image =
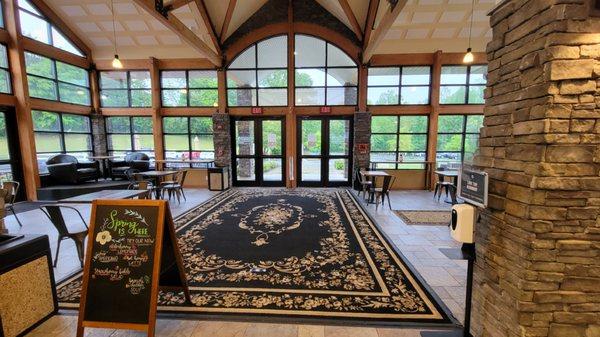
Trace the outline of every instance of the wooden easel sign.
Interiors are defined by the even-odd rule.
[[[158,295],[159,287],[181,288],[189,301],[189,292],[181,258],[176,239],[173,222],[167,202],[163,200],[95,200],[92,205],[91,218],[87,246],[77,330],[77,337],[83,337],[85,327],[122,329],[146,331],[148,336],[154,336]]]

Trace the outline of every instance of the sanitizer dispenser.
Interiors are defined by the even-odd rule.
[[[452,207],[452,209],[450,229],[452,238],[459,242],[471,244],[474,243],[474,227],[476,220],[476,207],[468,204],[457,204]]]

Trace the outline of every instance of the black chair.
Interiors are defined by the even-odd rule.
[[[363,197],[366,197],[367,193],[372,185],[372,181],[367,180],[363,174],[360,172],[367,169],[360,169],[360,168],[356,170],[355,178],[359,185],[359,190],[357,195],[360,196],[361,191],[363,193]]]
[[[435,201],[436,195],[439,202],[443,191],[445,192],[446,199],[450,193],[453,203],[456,203],[456,187],[453,182],[446,181],[444,174],[437,174],[438,180],[435,185],[434,190],[434,195],[433,197]],[[444,167],[440,167],[437,171],[444,171],[445,169]]]
[[[98,162],[83,163],[78,162],[77,158],[73,156],[65,154],[59,154],[50,158],[45,162],[50,175],[55,182],[70,184],[76,184],[91,180],[97,180],[101,176],[99,164]]]
[[[126,178],[129,182],[128,189],[133,190],[142,189],[146,189],[150,192],[154,191],[155,186],[154,186],[152,181],[148,180],[144,180],[142,175],[139,175],[140,171],[136,169],[128,169],[125,173]]]
[[[168,194],[169,201],[174,194],[176,195],[178,203],[180,203],[180,195],[183,196],[184,200],[187,201],[183,190],[183,186],[187,174],[187,170],[181,170],[176,173],[173,181],[162,182],[160,186],[161,190],[161,197],[164,198],[165,190]]]
[[[392,209],[390,200],[390,196],[389,194],[392,187],[394,183],[396,178],[390,175],[388,176],[383,177],[382,187],[377,187],[376,185],[372,185],[370,192],[373,196],[375,201],[376,209],[377,211],[380,198],[383,206],[387,197],[390,210]]]
[[[16,181],[6,181],[2,183],[2,189],[6,191],[4,198],[5,205],[4,207],[5,211],[11,211],[20,227],[22,227],[22,224],[16,214],[14,207],[15,200],[19,191],[20,183]]]
[[[150,159],[148,155],[144,153],[140,152],[133,152],[127,154],[122,161],[116,161],[108,160],[108,169],[113,180],[116,178],[127,178],[125,172],[130,169],[135,169],[140,172],[144,172],[150,170]]]
[[[40,206],[40,208],[50,220],[59,233],[58,237],[56,254],[53,266],[56,267],[58,259],[61,242],[65,239],[71,239],[75,242],[81,266],[83,268],[84,248],[85,239],[88,234],[88,227],[80,212],[75,208],[70,206],[58,204],[53,204],[51,205],[46,205]],[[69,209],[75,211],[81,219],[86,230],[80,230],[71,232],[65,222],[61,209]]]

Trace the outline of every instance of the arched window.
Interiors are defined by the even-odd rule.
[[[295,38],[295,105],[301,106],[344,105],[357,105],[358,68],[356,64],[347,54],[337,47],[323,40],[311,36],[297,34]]]
[[[228,106],[238,107],[243,106],[287,106],[287,90],[288,85],[287,70],[287,35],[267,39],[252,45],[237,56],[230,64],[227,70],[227,94]]]

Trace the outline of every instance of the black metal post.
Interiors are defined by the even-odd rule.
[[[475,252],[475,244],[470,244],[464,243],[461,249],[464,257],[468,261],[467,276],[466,292],[465,315],[463,333],[463,337],[473,337],[470,333],[471,313],[472,292],[473,280],[473,268],[476,255]]]

